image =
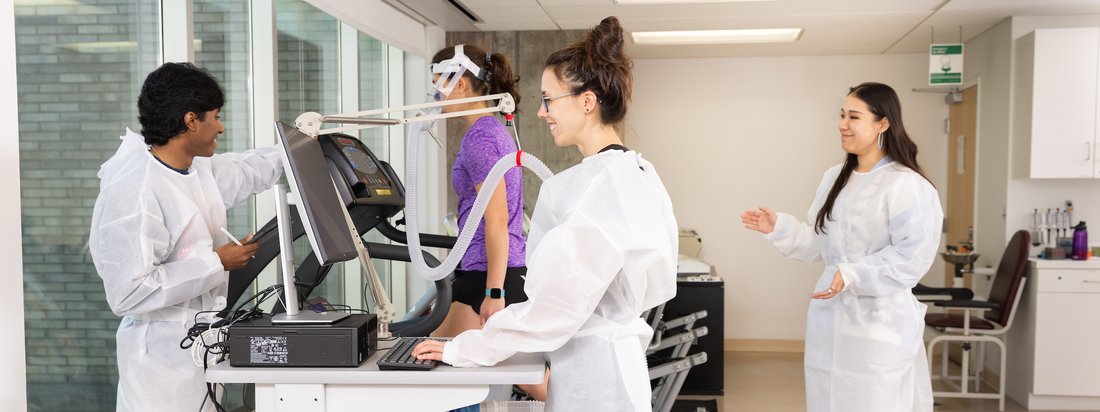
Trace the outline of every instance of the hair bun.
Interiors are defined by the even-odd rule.
[[[604,19],[596,26],[589,30],[576,42],[551,54],[546,61],[546,67],[553,68],[555,76],[569,84],[569,90],[575,93],[590,91],[596,95],[601,121],[605,124],[618,124],[624,120],[627,109],[627,103],[630,99],[632,88],[632,61],[624,52],[623,29],[618,18],[611,16]]]
[[[593,58],[616,63],[622,62],[624,42],[623,35],[623,29],[620,22],[616,16],[610,16],[605,18],[589,32],[585,42],[588,46],[589,55]]]

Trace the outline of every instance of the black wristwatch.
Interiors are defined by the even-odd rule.
[[[494,299],[499,299],[505,297],[505,291],[500,288],[486,288],[485,292],[487,297]]]

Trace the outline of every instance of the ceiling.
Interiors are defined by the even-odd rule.
[[[618,16],[627,32],[640,31],[746,29],[751,28],[805,28],[802,38],[795,43],[769,44],[664,46],[635,45],[627,34],[628,52],[635,57],[697,57],[914,53],[927,53],[930,42],[951,43],[970,40],[1009,16],[1026,16],[1100,14],[1100,0],[795,0],[731,1],[718,3],[627,5],[617,5],[614,0],[457,0],[482,21],[472,21],[446,0],[384,0],[423,22],[439,26],[447,31],[565,30],[590,28],[608,15]]]

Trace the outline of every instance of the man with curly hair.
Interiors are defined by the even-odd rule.
[[[116,411],[178,411],[213,410],[213,404],[206,402],[207,389],[202,369],[193,363],[189,351],[181,349],[180,343],[201,312],[222,310],[225,306],[229,271],[244,267],[259,246],[248,235],[239,246],[222,231],[227,221],[226,210],[271,187],[282,174],[281,148],[275,147],[215,155],[218,135],[224,132],[219,114],[225,100],[222,88],[209,72],[188,63],[166,63],[148,75],[137,98],[142,135],[127,130],[117,152],[99,169],[100,193],[94,206],[89,243],[96,270],[103,280],[107,299],[114,314],[123,317],[116,334],[119,377]]]

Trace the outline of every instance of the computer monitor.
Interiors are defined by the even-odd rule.
[[[295,287],[291,221],[289,203],[295,204],[307,237],[318,263],[327,265],[356,258],[359,254],[351,233],[357,230],[350,226],[345,203],[340,199],[328,170],[319,142],[298,130],[282,122],[276,122],[276,129],[283,148],[284,173],[289,181],[289,193],[285,192],[281,185],[276,186],[277,215],[280,244],[280,260],[283,271],[283,283],[286,313],[273,316],[271,322],[277,324],[333,323],[349,315],[336,312],[316,313],[308,310],[299,312],[297,291]]]
[[[350,260],[357,257],[357,252],[342,210],[346,206],[337,193],[331,177],[319,142],[286,123],[277,122],[276,129],[284,151],[284,172],[288,180],[291,193],[295,194],[298,200],[297,207],[310,244],[319,262],[324,265]]]

